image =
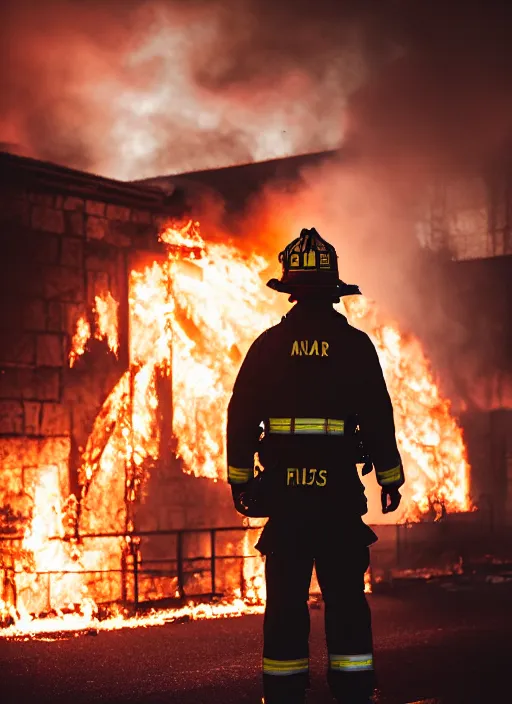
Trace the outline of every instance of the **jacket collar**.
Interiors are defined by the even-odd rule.
[[[341,318],[343,322],[347,323],[348,322],[345,316],[337,311],[330,302],[315,301],[309,302],[304,301],[295,304],[287,313],[284,319],[291,321],[307,319],[309,320]]]

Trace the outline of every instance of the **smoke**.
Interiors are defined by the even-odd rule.
[[[247,233],[251,242],[270,243],[276,252],[304,227],[314,226],[338,249],[341,278],[360,285],[366,295],[377,300],[382,311],[422,339],[441,379],[444,393],[467,406],[491,407],[484,389],[496,382],[488,376],[488,347],[498,343],[499,336],[475,338],[476,320],[485,330],[490,301],[454,300],[458,292],[440,266],[440,258],[423,251],[417,233],[428,215],[429,195],[435,178],[484,176],[490,168],[506,164],[512,129],[512,24],[509,11],[501,4],[469,2],[464,5],[433,2],[426,7],[419,3],[403,4],[400,25],[401,53],[391,62],[383,62],[348,101],[346,113],[347,130],[339,157],[303,171],[298,182],[273,184],[254,200],[246,218],[238,224],[238,232]],[[481,217],[475,202],[473,214],[469,203],[466,217]]]
[[[21,144],[28,154],[117,177],[134,178],[212,167],[330,148],[347,142],[383,161],[414,156],[417,162],[481,159],[502,146],[509,135],[512,111],[510,84],[512,62],[511,11],[505,3],[479,2],[400,0],[293,0],[87,0],[4,0],[0,10],[0,60],[4,69],[0,81],[0,142]]]
[[[101,150],[108,146],[108,123],[111,111],[107,89],[115,77],[123,79],[118,53],[128,51],[135,40],[130,3],[126,3],[127,13],[123,13],[121,3],[107,5],[97,2],[75,3],[58,0],[42,3],[22,1],[2,3],[0,21],[0,59],[3,69],[0,79],[0,132],[2,141],[19,144],[26,154],[72,166],[101,171]]]
[[[410,166],[436,168],[469,168],[489,162],[499,151],[509,147],[512,128],[512,8],[509,4],[493,1],[485,3],[475,0],[463,3],[434,1],[427,3],[409,3],[403,17],[403,56],[374,77],[352,100],[349,131],[360,148],[385,161],[405,159]]]
[[[0,142],[21,144],[27,154],[116,177],[133,178],[205,168],[336,146],[343,135],[342,115],[348,95],[392,52],[385,13],[375,10],[370,2],[355,3],[320,0],[313,5],[303,0],[291,3],[262,0],[87,1],[73,0],[12,0],[4,2],[0,11],[0,60],[4,69],[0,84]]]
[[[485,179],[490,175],[506,178],[512,154],[512,8],[504,3],[471,1],[464,3],[411,3],[402,25],[406,39],[402,57],[379,72],[352,99],[348,116],[347,141],[358,158],[358,178],[366,181],[367,204],[373,215],[359,214],[356,238],[367,224],[373,232],[351,254],[351,260],[366,251],[362,272],[372,272],[368,288],[377,292],[377,300],[423,340],[448,396],[469,408],[504,407],[507,383],[503,375],[500,392],[495,381],[501,366],[488,362],[498,357],[491,348],[505,346],[507,319],[496,315],[496,301],[478,294],[469,298],[451,281],[447,267],[440,267],[440,257],[427,256],[414,236],[419,223],[429,217],[427,198],[434,179],[458,178],[463,191],[464,178],[468,179],[465,205],[460,205],[463,217],[475,224],[475,237],[487,237],[485,203],[477,202],[471,194],[470,177],[483,178],[482,191],[486,191]],[[493,334],[478,334],[493,327]],[[484,224],[476,227],[483,214]]]
[[[512,27],[510,6],[500,2],[421,0],[228,0],[89,0],[4,0],[0,10],[0,142],[21,144],[29,155],[119,178],[137,179],[164,173],[176,173],[342,146],[340,159],[304,172],[299,183],[267,189],[237,229],[252,247],[255,241],[277,249],[304,227],[315,226],[339,247],[341,277],[354,282],[425,338],[449,351],[461,346],[464,333],[452,323],[429,285],[435,271],[421,254],[415,231],[433,175],[446,170],[471,173],[488,165],[508,146],[512,124]]]

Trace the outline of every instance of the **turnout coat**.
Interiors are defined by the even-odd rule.
[[[279,323],[259,336],[249,350],[238,374],[228,409],[227,442],[228,476],[237,510],[246,515],[270,517],[258,547],[265,553],[282,547],[287,550],[314,546],[316,540],[357,541],[368,545],[376,540],[375,534],[360,519],[367,511],[366,499],[356,466],[361,460],[361,438],[364,443],[364,453],[375,469],[377,480],[381,486],[400,487],[405,481],[396,439],[392,405],[375,348],[365,333],[349,325],[348,320],[330,305],[297,303]],[[254,471],[255,452],[264,471]]]

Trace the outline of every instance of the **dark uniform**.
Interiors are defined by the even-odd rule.
[[[329,681],[334,697],[348,704],[368,701],[374,686],[371,624],[369,608],[364,595],[364,575],[369,563],[369,546],[377,538],[361,517],[367,510],[364,490],[355,465],[360,459],[356,428],[364,432],[365,447],[375,467],[379,483],[396,494],[404,479],[395,437],[393,411],[376,352],[367,335],[349,325],[346,318],[331,307],[334,296],[303,297],[299,288],[297,305],[274,327],[263,333],[252,345],[238,374],[228,412],[228,477],[237,509],[245,515],[269,517],[257,547],[266,557],[267,602],[264,625],[263,678],[266,704],[302,702],[308,682],[309,588],[314,564],[325,604],[326,633],[329,656]],[[313,250],[318,261],[319,244],[336,252],[313,231],[303,230],[300,241],[311,233],[304,257]],[[254,464],[255,451],[264,470],[255,477]],[[336,295],[343,295],[340,282]]]

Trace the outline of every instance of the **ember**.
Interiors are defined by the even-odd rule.
[[[139,560],[138,540],[134,535],[134,502],[140,498],[147,477],[161,456],[161,428],[158,385],[162,378],[172,382],[172,429],[176,451],[186,473],[216,481],[225,479],[224,433],[227,404],[238,367],[251,342],[261,331],[279,320],[284,304],[262,286],[261,274],[269,265],[262,256],[247,256],[233,245],[203,242],[197,223],[191,221],[181,228],[174,224],[163,231],[160,238],[168,247],[168,259],[131,272],[129,292],[130,363],[101,408],[82,454],[79,472],[80,496],[70,496],[54,465],[39,472],[32,486],[33,506],[29,525],[18,524],[24,539],[7,543],[1,554],[5,585],[10,579],[11,589],[4,588],[2,611],[6,622],[16,622],[6,633],[30,633],[40,630],[30,615],[50,611],[60,616],[66,609],[77,612],[66,617],[77,629],[96,621],[97,603],[113,600],[96,581],[96,572],[118,571],[122,559],[134,570]],[[438,502],[448,511],[468,511],[468,467],[461,431],[450,414],[449,403],[441,397],[418,341],[384,322],[376,307],[362,297],[351,297],[345,307],[351,322],[367,330],[377,347],[394,405],[398,438],[408,479],[400,520],[418,520]],[[255,556],[254,542],[247,531],[241,543],[242,554],[255,557],[244,561],[244,595],[233,585],[231,602],[212,606],[186,606],[172,612],[174,618],[187,613],[192,619],[241,614],[251,608],[260,609],[265,597],[261,560]],[[95,338],[105,338],[112,353],[119,352],[118,304],[110,293],[95,299]],[[92,329],[86,316],[79,317],[69,356],[70,367],[85,353]],[[119,617],[103,622],[102,628],[149,624],[166,619],[165,613],[129,622]],[[41,578],[53,574],[51,603],[47,603]],[[66,629],[60,617],[54,629]]]

